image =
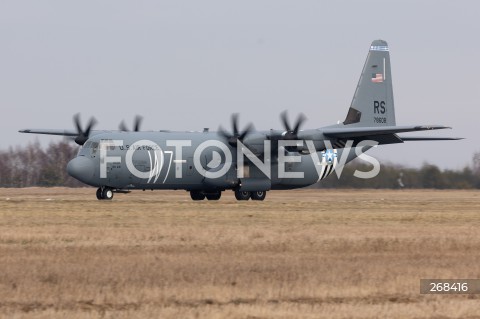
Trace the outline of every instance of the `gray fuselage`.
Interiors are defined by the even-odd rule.
[[[265,138],[267,132],[256,132],[246,139],[244,147],[233,147],[215,132],[112,132],[93,136],[83,146],[76,157],[69,163],[67,170],[73,177],[89,185],[99,187],[109,187],[117,189],[175,189],[211,191],[237,188],[250,191],[277,189],[293,189],[311,185],[331,174],[344,149],[336,150],[330,158],[325,158],[325,152],[290,152]],[[243,176],[239,174],[238,168],[239,148],[245,151],[245,147],[257,158],[257,165],[245,155],[243,165]],[[354,147],[344,160],[344,164],[356,157]],[[301,144],[301,148],[308,150],[306,141],[288,142]],[[266,149],[265,143],[270,143],[270,152]],[[311,145],[319,145],[314,141],[310,141]]]

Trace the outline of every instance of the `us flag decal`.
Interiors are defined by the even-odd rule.
[[[377,74],[372,74],[371,82],[372,81],[374,83],[382,83],[383,81],[383,75],[380,73],[375,73]]]

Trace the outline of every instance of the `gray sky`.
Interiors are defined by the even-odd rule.
[[[455,142],[412,142],[401,145],[378,147],[372,154],[379,159],[414,166],[427,162],[446,168],[461,168],[470,162],[474,152],[480,150],[479,122],[480,63],[479,20],[480,5],[478,1],[412,1],[318,1],[254,0],[233,1],[217,0],[187,1],[2,1],[0,5],[0,103],[2,118],[0,129],[0,150],[34,141],[37,136],[17,133],[22,128],[73,128],[72,116],[80,111],[84,121],[93,114],[99,122],[96,129],[116,129],[123,118],[130,127],[136,113],[144,116],[143,129],[200,130],[206,126],[216,130],[220,124],[229,127],[231,113],[239,112],[242,125],[252,121],[257,129],[281,128],[279,113],[288,109],[292,119],[301,111],[309,118],[304,128],[314,128],[333,124],[345,117],[371,42],[374,38],[387,40],[390,45],[397,124],[440,124],[452,126],[453,130],[430,132],[431,136],[461,136],[469,139]],[[38,137],[43,145],[55,137]]]

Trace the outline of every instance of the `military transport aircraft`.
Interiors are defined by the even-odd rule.
[[[454,140],[458,138],[426,137],[404,137],[398,133],[443,129],[448,127],[437,125],[396,126],[392,86],[392,80],[388,44],[382,40],[376,40],[372,43],[352,101],[345,120],[341,123],[321,128],[300,130],[306,116],[300,115],[294,125],[290,125],[286,112],[280,114],[284,130],[255,131],[251,124],[240,131],[237,114],[232,116],[232,133],[220,128],[218,132],[212,132],[207,129],[198,132],[140,131],[140,116],[135,119],[133,131],[129,131],[123,121],[118,131],[92,130],[96,121],[92,118],[84,130],[81,125],[79,115],[74,116],[76,131],[62,130],[25,129],[19,132],[26,133],[60,135],[72,137],[81,147],[77,156],[68,163],[67,170],[71,176],[86,184],[97,187],[97,199],[110,200],[115,192],[126,193],[136,189],[181,189],[189,191],[193,200],[218,200],[224,190],[233,190],[237,200],[263,200],[268,190],[300,188],[313,184],[325,178],[336,169],[357,157],[367,160],[373,158],[363,153],[373,146],[424,140]]]

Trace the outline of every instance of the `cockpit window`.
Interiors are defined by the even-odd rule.
[[[100,142],[102,146],[105,149],[112,151],[115,150],[115,145],[112,139],[103,139],[105,140],[101,140],[101,142]]]
[[[86,155],[88,154],[88,150],[91,146],[92,141],[87,141],[84,145],[80,146],[78,151],[77,156],[82,155]]]
[[[91,145],[92,150],[91,153],[92,155],[96,154],[98,147],[98,142],[92,142]]]

